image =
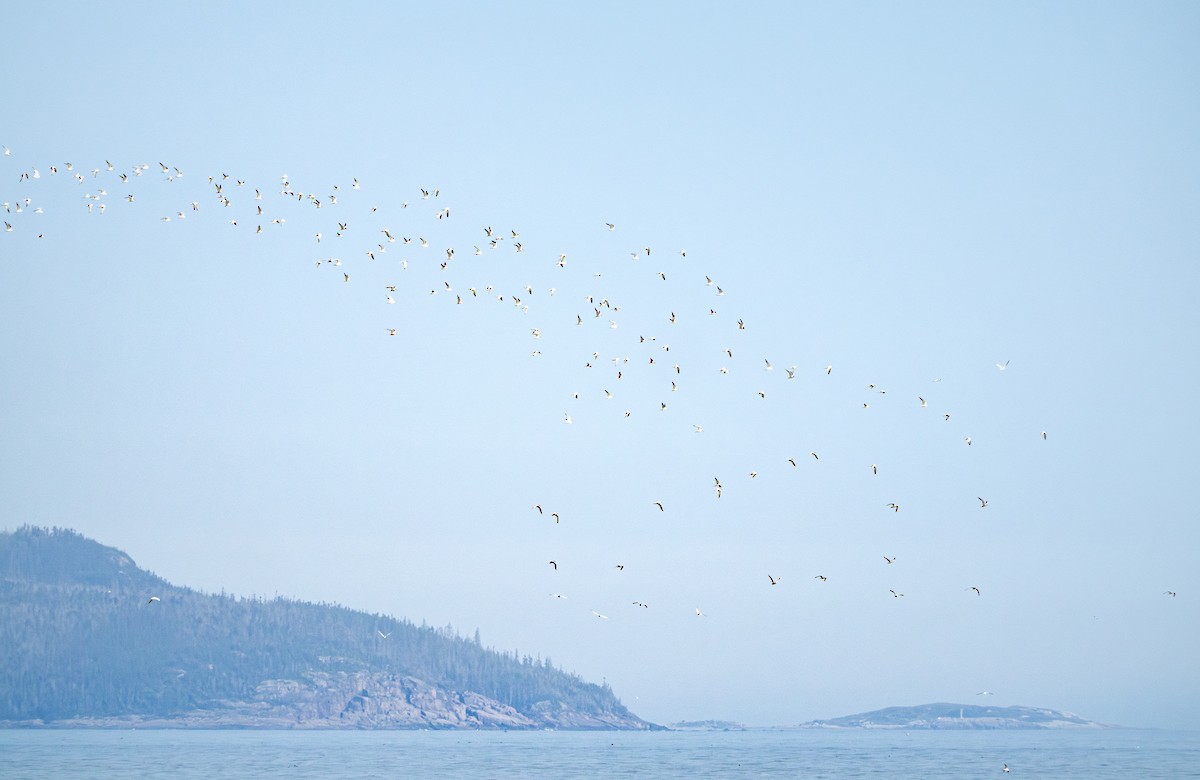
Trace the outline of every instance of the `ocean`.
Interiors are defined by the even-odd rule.
[[[591,732],[331,731],[27,730],[0,730],[0,777],[5,780],[153,778],[176,780],[226,780],[232,778],[679,778],[921,778],[925,780],[979,778],[1132,779],[1200,777],[1200,733],[1151,730],[952,731],[760,730],[717,732]]]

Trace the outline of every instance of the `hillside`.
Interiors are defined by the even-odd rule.
[[[935,703],[915,706],[892,707],[869,712],[800,724],[805,728],[860,728],[916,730],[921,729],[1044,729],[1067,728],[1104,728],[1104,725],[1071,714],[1048,709],[1017,706],[988,706],[945,703]]]
[[[449,628],[437,629],[334,605],[205,594],[174,585],[137,567],[129,555],[68,530],[28,528],[0,535],[0,713],[0,725],[340,728],[503,728],[646,729],[654,727],[630,713],[607,686],[594,685],[556,668],[548,661],[491,650]]]

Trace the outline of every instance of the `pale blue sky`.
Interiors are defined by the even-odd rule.
[[[765,4],[749,10],[708,3],[349,6],[308,3],[11,7],[0,39],[6,108],[0,121],[0,197],[13,230],[1,234],[0,525],[65,525],[119,548],[170,581],[211,591],[295,596],[480,631],[486,644],[545,656],[591,680],[606,679],[638,715],[659,722],[709,717],[778,725],[897,704],[963,700],[990,689],[996,703],[1056,707],[1115,724],[1200,726],[1200,624],[1194,472],[1200,162],[1200,13],[1189,3]],[[279,194],[285,172],[294,191],[319,195],[322,209]],[[225,209],[207,179],[227,174]],[[167,182],[159,162],[186,175]],[[507,239],[489,248],[485,226]]]

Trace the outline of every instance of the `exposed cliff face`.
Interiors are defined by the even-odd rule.
[[[620,713],[583,713],[561,704],[542,702],[534,706],[532,715],[522,714],[512,707],[480,694],[439,689],[413,677],[376,673],[317,672],[308,674],[301,680],[266,680],[258,686],[252,698],[245,701],[218,701],[211,706],[168,717],[125,716],[101,718],[76,717],[45,724],[39,722],[11,723],[6,725],[52,725],[58,727],[102,727],[133,726],[165,728],[394,729],[526,729],[549,728],[580,729],[651,729],[652,725]]]

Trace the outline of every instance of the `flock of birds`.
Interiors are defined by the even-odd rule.
[[[262,240],[274,235],[298,236],[309,245],[308,263],[340,285],[368,284],[385,318],[378,333],[385,339],[409,335],[402,313],[420,305],[470,306],[488,302],[520,315],[531,359],[543,358],[543,350],[567,351],[568,331],[587,334],[576,358],[583,388],[568,390],[561,423],[573,426],[582,416],[602,426],[651,414],[670,414],[688,382],[719,382],[743,367],[740,335],[753,327],[744,316],[728,316],[726,287],[709,273],[694,269],[685,249],[662,250],[643,243],[609,250],[622,261],[578,260],[571,251],[541,251],[516,226],[468,225],[466,239],[456,232],[459,216],[437,187],[413,188],[410,198],[382,207],[369,199],[375,195],[356,177],[324,188],[302,187],[286,173],[268,185],[225,173],[196,176],[166,162],[17,165],[5,146],[5,188],[17,190],[3,199],[4,232],[46,239],[52,230],[44,224],[48,209],[63,207],[58,194],[72,191],[79,201],[78,212],[98,218],[117,208],[136,209],[149,200],[160,210],[152,216],[167,227],[204,221]],[[763,402],[780,387],[804,377],[827,382],[836,370],[832,364],[784,367],[780,372],[769,357],[755,356],[759,378],[748,398]],[[642,307],[631,312],[622,298],[632,285],[657,284],[648,299],[662,302],[660,312],[649,312],[644,292],[629,295]],[[535,499],[531,511],[561,527],[567,510]],[[778,469],[799,469],[802,457],[821,463],[821,453],[816,449],[779,459]],[[529,273],[531,263],[540,275],[557,273],[562,281],[537,286],[516,276]],[[860,408],[868,410],[889,391],[871,382]],[[709,484],[712,500],[722,500],[731,477],[713,476]],[[786,580],[776,570],[757,573],[766,588],[780,587]],[[618,224],[597,218],[597,234],[621,237]],[[924,394],[911,393],[912,410],[929,415],[929,402]],[[691,435],[704,436],[706,419],[679,423]],[[673,506],[665,497],[649,502],[648,511],[668,514]],[[830,581],[830,571],[809,571],[803,577],[819,585]],[[978,598],[985,594],[978,583],[958,583],[958,588]],[[866,461],[860,467],[873,478],[880,474],[880,464]],[[880,506],[880,511],[901,513],[899,497]],[[716,345],[696,344],[698,332],[723,340]],[[746,468],[744,479],[760,479],[761,465]],[[952,412],[943,410],[934,419],[953,427]],[[682,354],[693,356],[704,353],[704,366],[686,362]],[[631,608],[651,609],[648,599],[632,599]],[[974,447],[973,436],[961,431],[961,447]],[[979,510],[989,510],[989,498],[975,495]],[[884,567],[896,565],[896,555],[882,555]],[[557,559],[546,564],[552,577],[560,571]],[[1048,441],[1048,432],[1033,430],[1029,436]],[[1008,371],[1010,360],[995,363],[996,372]],[[607,612],[591,609],[595,619],[610,620]],[[887,588],[892,599],[906,597],[902,590]],[[568,598],[555,590],[549,596],[557,601]],[[672,345],[676,335],[689,349]],[[695,606],[696,618],[708,616]]]

